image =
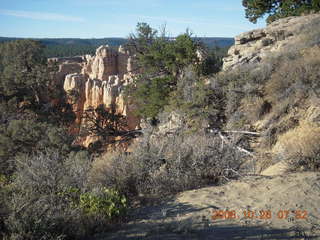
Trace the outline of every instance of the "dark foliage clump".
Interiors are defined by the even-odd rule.
[[[170,98],[175,93],[179,79],[183,73],[184,69],[190,65],[194,66],[195,71],[203,71],[209,74],[210,70],[208,64],[200,64],[200,59],[198,55],[202,48],[201,44],[193,39],[189,31],[173,39],[166,36],[165,30],[159,34],[146,23],[138,23],[136,33],[131,35],[128,42],[128,47],[132,52],[136,53],[136,59],[138,67],[141,73],[127,89],[127,96],[132,96],[132,98],[138,106],[137,114],[145,119],[149,118],[153,119],[157,119],[157,114],[161,112],[168,103]],[[213,61],[214,55],[209,61]]]
[[[252,22],[256,23],[258,19],[264,16],[264,15],[268,15],[267,22],[269,23],[281,18],[292,16],[298,16],[304,13],[317,12],[320,10],[320,4],[319,0],[307,0],[309,1],[301,0],[243,0],[242,2],[246,12],[246,17]]]

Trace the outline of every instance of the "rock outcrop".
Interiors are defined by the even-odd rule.
[[[251,31],[243,33],[235,37],[235,45],[230,48],[228,52],[228,56],[224,58],[223,71],[233,69],[248,63],[257,63],[262,61],[269,55],[276,52],[290,50],[291,46],[297,47],[302,39],[301,38],[301,33],[304,29],[306,25],[310,25],[311,22],[320,18],[320,14],[313,14],[311,15],[296,17],[290,17],[278,20],[270,24],[265,28]]]
[[[90,108],[96,108],[102,104],[107,108],[114,106],[117,113],[126,116],[128,128],[132,130],[139,126],[140,120],[133,115],[134,107],[129,102],[124,99],[123,92],[124,87],[131,81],[134,74],[135,65],[132,57],[127,50],[120,46],[118,50],[113,49],[107,45],[98,47],[94,56],[87,55],[83,57],[70,58],[57,58],[49,59],[49,62],[54,62],[59,64],[59,70],[56,76],[56,82],[62,85],[69,98],[69,102],[72,103],[73,109],[76,115],[75,125],[79,125],[77,129],[81,128],[81,124],[84,124],[83,115],[84,111]],[[81,142],[87,147],[96,137],[89,136]],[[74,125],[72,129],[76,129]]]

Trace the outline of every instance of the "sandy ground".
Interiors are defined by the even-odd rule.
[[[252,176],[229,182],[227,185],[208,187],[184,192],[174,197],[156,205],[142,207],[134,210],[131,214],[131,221],[127,224],[120,226],[116,232],[100,236],[96,239],[186,239],[224,239],[228,240],[243,239],[320,239],[320,173],[306,172],[288,174],[284,176]],[[226,214],[219,217],[219,213]],[[214,215],[218,219],[212,219]],[[236,214],[232,216],[231,211]],[[226,211],[230,212],[229,216]],[[223,212],[215,212],[220,210]]]

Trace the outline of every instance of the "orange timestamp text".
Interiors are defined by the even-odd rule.
[[[234,210],[213,210],[212,213],[211,219],[214,220],[225,219],[231,219],[229,220],[242,218],[249,219],[257,219],[266,220],[274,218],[281,219],[296,219],[294,220],[302,219],[306,220],[308,217],[308,212],[305,210],[280,210],[276,212],[272,212],[271,210],[260,210],[256,211],[250,210],[238,211],[238,212]]]

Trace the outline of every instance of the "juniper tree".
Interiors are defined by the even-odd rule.
[[[268,23],[272,22],[280,18],[291,16],[297,16],[303,14],[301,13],[318,12],[320,9],[320,0],[243,0],[242,3],[245,8],[246,16],[251,22],[256,23],[258,19],[268,14],[267,21]]]

